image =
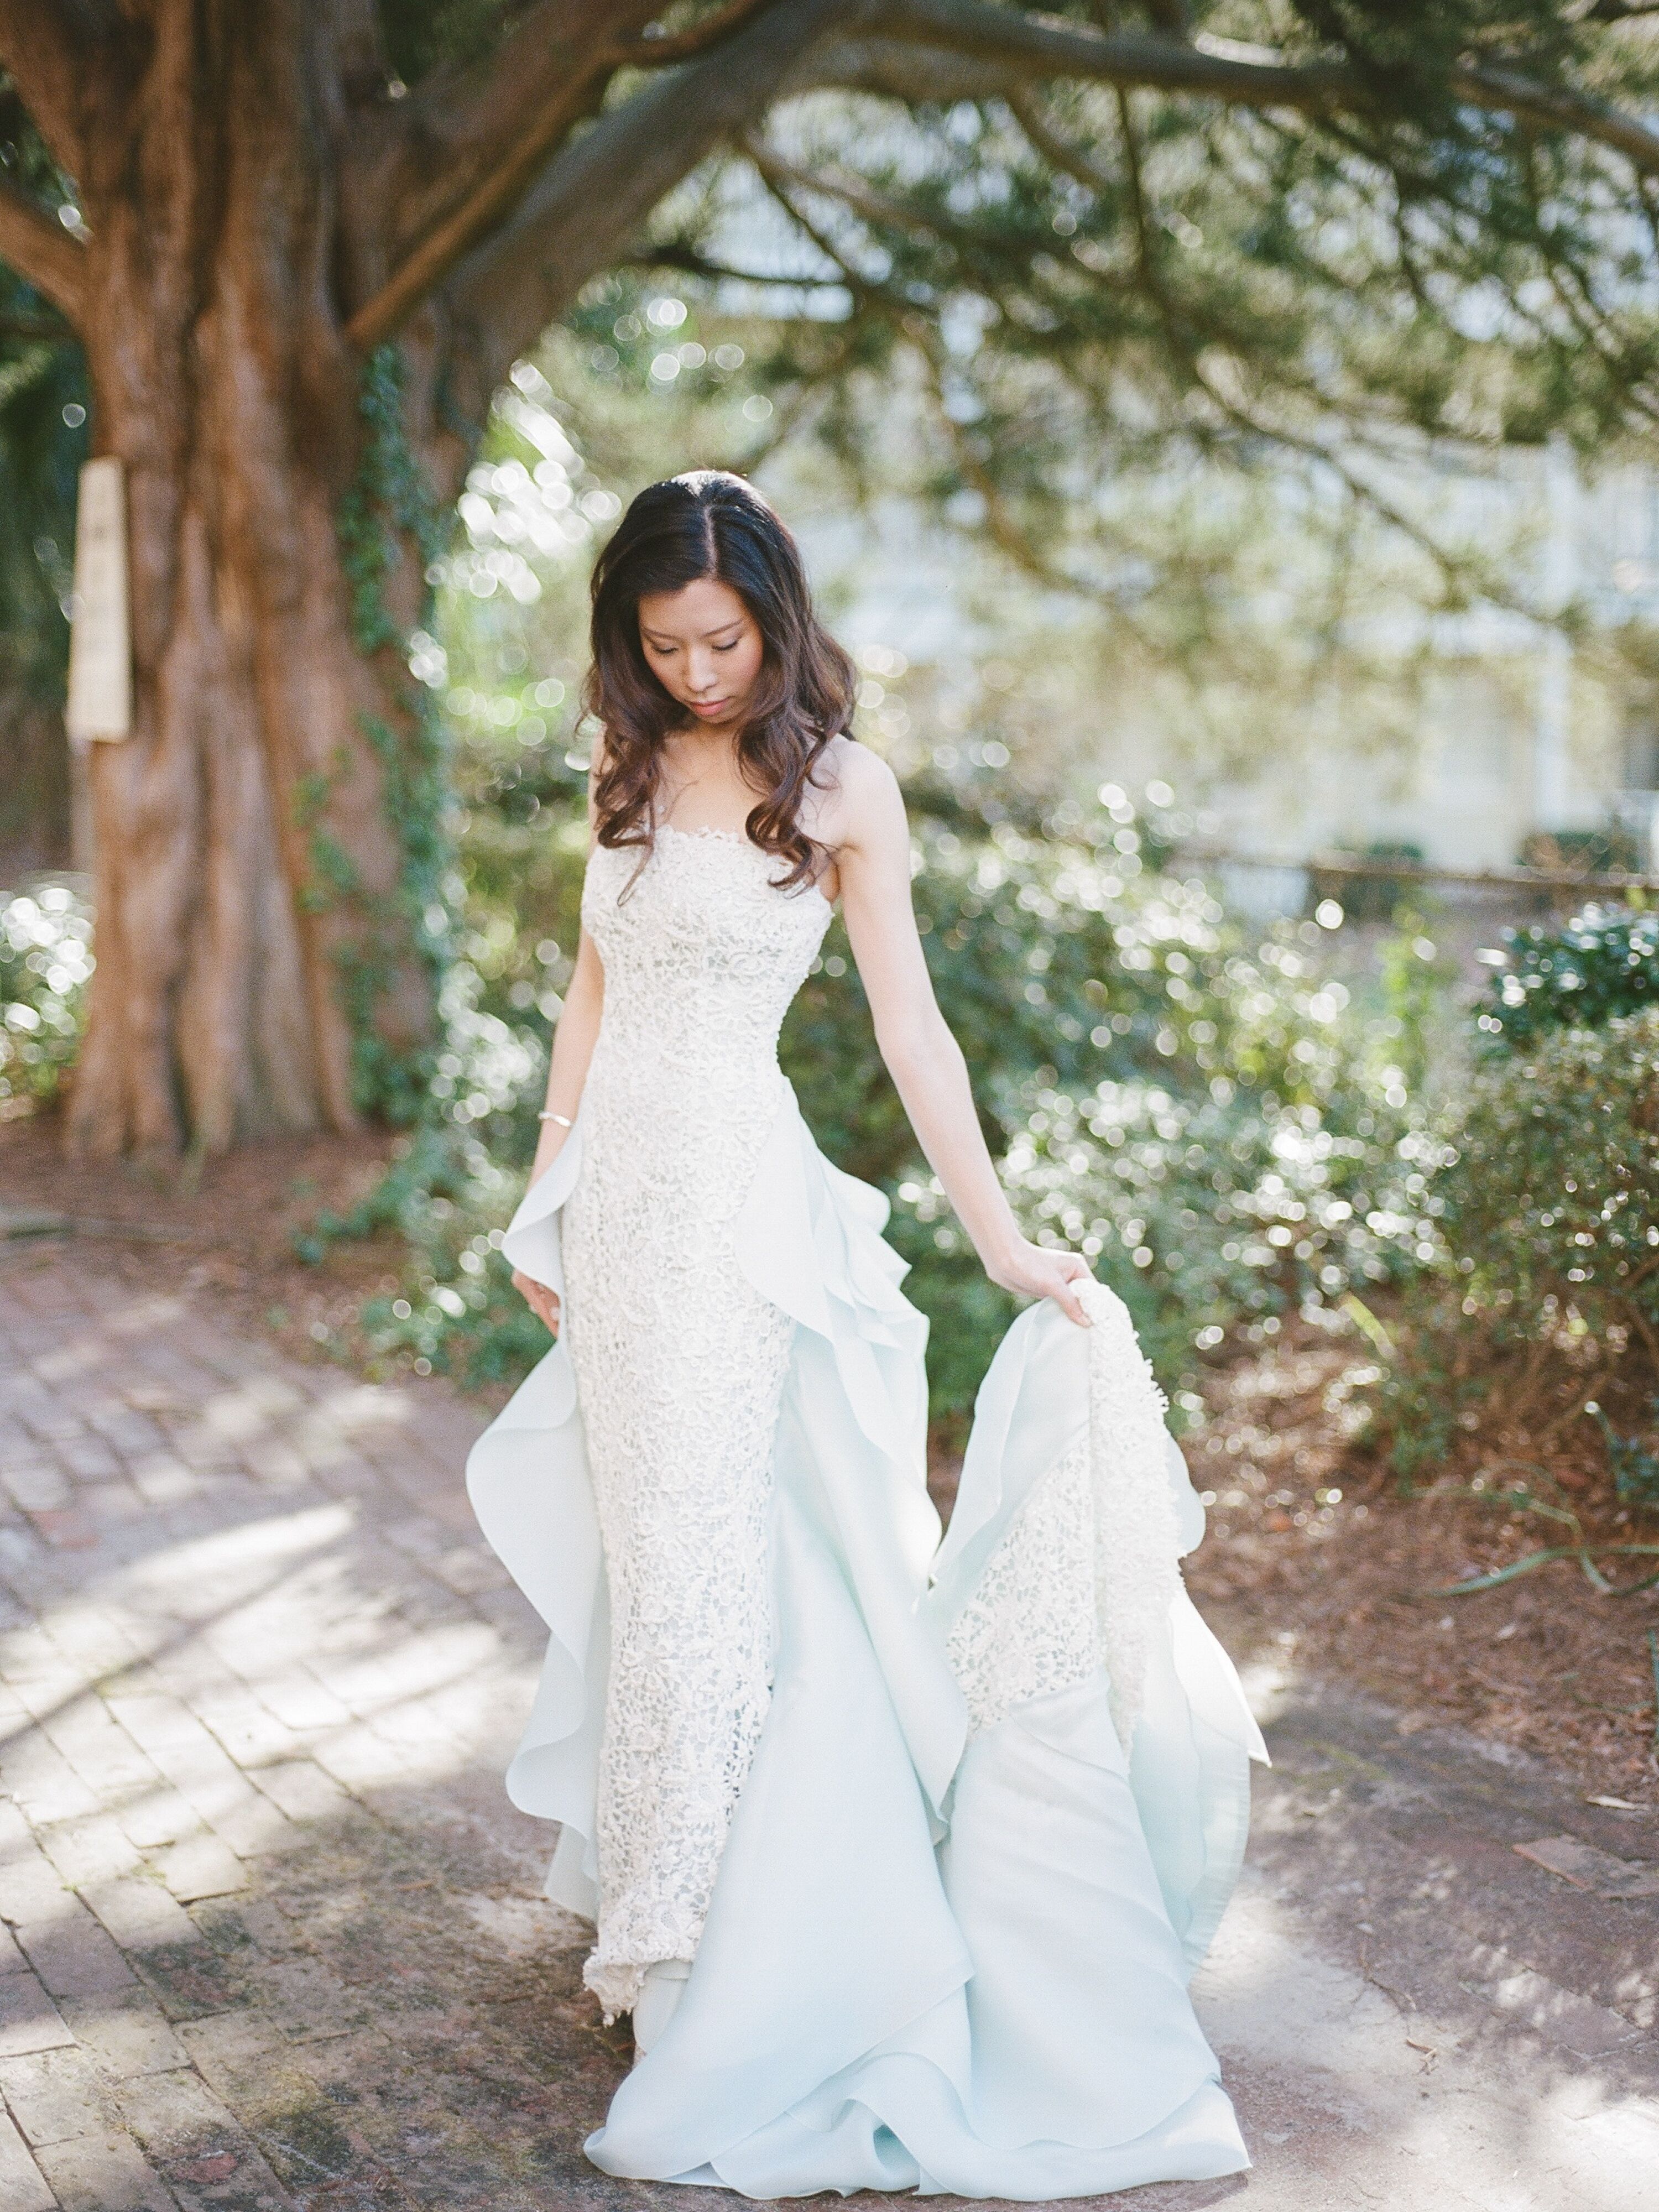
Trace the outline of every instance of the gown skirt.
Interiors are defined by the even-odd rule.
[[[955,1512],[944,1543],[925,1488],[925,1320],[903,1297],[882,1197],[823,1158],[781,1077],[742,1155],[717,1162],[725,1185],[654,1209],[644,1243],[605,1212],[607,1181],[655,1171],[617,1149],[623,1119],[599,1070],[563,1147],[514,1217],[506,1256],[566,1299],[567,1330],[472,1450],[468,1484],[483,1530],[549,1628],[546,1662],[507,1786],[517,1806],[561,1825],[546,1893],[599,1926],[586,1978],[610,2014],[628,2008],[652,1960],[692,1962],[678,2009],[620,2086],[586,2154],[611,2175],[726,2187],[758,2199],[869,2188],[1043,2201],[1241,2171],[1249,2157],[1186,1988],[1235,1883],[1247,1833],[1250,1759],[1266,1755],[1231,1665],[1184,1595],[1177,1560],[1200,1539],[1204,1519],[1121,1301],[1090,1284],[1086,1331],[1045,1302],[1012,1323],[981,1387]],[[721,1379],[736,1360],[749,1380],[739,1432],[699,1411],[732,1402]],[[676,1340],[675,1361],[629,1353]]]

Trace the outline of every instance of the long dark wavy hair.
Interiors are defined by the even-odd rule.
[[[592,790],[599,843],[651,850],[665,738],[687,717],[647,665],[639,632],[638,602],[710,578],[738,593],[759,629],[765,651],[748,716],[737,744],[740,774],[758,796],[744,825],[752,842],[790,864],[778,887],[794,887],[818,873],[822,855],[798,823],[800,805],[821,753],[850,722],[856,679],[851,659],[817,620],[798,545],[787,527],[754,487],[733,473],[694,471],[651,485],[635,497],[599,560],[592,578],[592,660],[584,702],[605,729]]]

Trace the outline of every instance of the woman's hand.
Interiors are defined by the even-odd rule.
[[[560,1331],[560,1300],[549,1287],[520,1271],[515,1270],[511,1279],[514,1285],[553,1336],[556,1339]]]
[[[1005,1256],[986,1268],[990,1279],[1006,1290],[1024,1296],[1053,1298],[1073,1322],[1085,1328],[1091,1325],[1077,1294],[1075,1285],[1091,1277],[1091,1269],[1080,1254],[1040,1246],[1023,1240]]]

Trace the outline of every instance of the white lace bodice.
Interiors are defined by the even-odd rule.
[[[604,1543],[612,1611],[611,1662],[597,1814],[599,1939],[586,1974],[609,2014],[631,2007],[647,1964],[694,1957],[732,1808],[743,1786],[768,1706],[772,1647],[768,1540],[773,1442],[793,1324],[754,1290],[738,1263],[731,1232],[785,1091],[775,1048],[782,1018],[819,948],[830,911],[817,890],[780,891],[781,863],[737,836],[663,830],[642,869],[637,852],[596,849],[584,885],[583,921],[604,963],[604,1014],[581,1101],[582,1162],[564,1217],[567,1323]]]
[[[830,917],[829,904],[814,887],[781,893],[774,884],[786,865],[737,835],[711,829],[688,832],[664,824],[642,869],[638,851],[597,848],[589,862],[582,902],[583,923],[600,954],[605,971],[605,1018],[588,1082],[625,1085],[637,1097],[655,1097],[685,1085],[701,1102],[753,1106],[779,1087],[775,1048],[782,1021],[818,950]]]

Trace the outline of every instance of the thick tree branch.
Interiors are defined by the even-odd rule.
[[[32,118],[59,166],[72,175],[83,174],[85,164],[85,94],[89,73],[104,59],[120,26],[115,9],[104,0],[0,0],[0,63],[10,76]]]
[[[85,249],[46,209],[10,185],[0,179],[0,257],[54,305],[73,326],[81,327],[85,318]]]
[[[661,0],[604,0],[599,7],[574,10],[568,0],[544,0],[519,23],[489,62],[424,91],[410,125],[409,146],[430,139],[440,118],[449,148],[436,180],[422,184],[404,216],[403,234],[414,241],[383,286],[354,313],[347,329],[350,341],[365,350],[390,335],[463,259],[505,220],[571,127],[599,107],[611,77],[620,67],[673,67],[726,46],[775,0],[731,0],[684,33],[650,40],[629,35],[655,13]]]
[[[683,33],[641,39],[616,49],[613,58],[635,66],[655,67],[672,65],[697,58],[732,36],[739,27],[769,3],[769,0],[727,0],[727,4]]]
[[[486,60],[461,73],[438,71],[399,118],[404,168],[416,179],[397,216],[402,257],[378,292],[357,307],[347,328],[351,342],[366,349],[392,334],[478,242],[501,224],[573,125],[597,106],[632,34],[648,21],[659,0],[605,0],[583,7],[567,0],[543,0],[527,11]]]
[[[1012,66],[1027,78],[1081,77],[1121,86],[1206,96],[1237,104],[1300,108],[1352,106],[1363,81],[1347,64],[1337,61],[1290,64],[1260,58],[1241,59],[1237,54],[1146,33],[1096,33],[1061,19],[1029,14],[986,0],[884,0],[871,28],[880,36]]]
[[[988,0],[884,0],[870,16],[867,36],[804,62],[799,78],[815,84],[851,83],[904,97],[971,96],[977,68],[976,90],[986,97],[1041,79],[1066,78],[1212,99],[1224,104],[1318,114],[1381,113],[1376,82],[1342,60],[1288,64],[1218,40],[1186,42],[1151,33],[1091,32],[1061,20],[1025,14]],[[1620,153],[1644,173],[1659,173],[1659,134],[1637,118],[1570,87],[1546,85],[1516,70],[1473,63],[1454,67],[1446,82],[1451,95],[1471,106],[1570,132]],[[931,74],[941,90],[925,91]],[[904,46],[920,51],[907,61]]]
[[[1575,135],[1622,154],[1643,174],[1659,174],[1659,132],[1610,104],[1567,87],[1554,88],[1540,85],[1516,70],[1483,65],[1453,70],[1449,87],[1455,97],[1484,110],[1509,112],[1518,118]]]
[[[489,239],[448,287],[448,302],[474,335],[467,367],[487,392],[592,277],[611,263],[659,201],[705,158],[763,111],[777,94],[800,53],[860,10],[866,0],[776,0],[757,20],[708,57],[665,76],[603,118],[557,157],[525,199],[515,218]]]

